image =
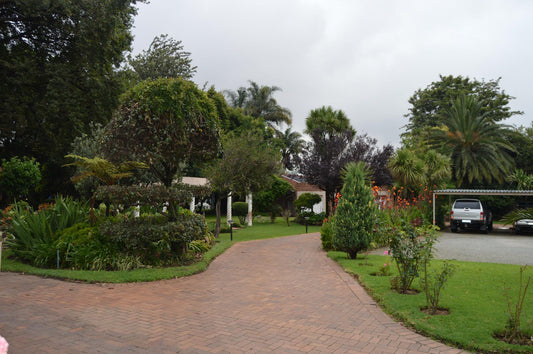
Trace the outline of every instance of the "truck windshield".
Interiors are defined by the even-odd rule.
[[[464,200],[462,201],[456,201],[454,207],[454,208],[459,209],[463,208],[474,209],[480,209],[480,203],[477,201],[472,201]]]

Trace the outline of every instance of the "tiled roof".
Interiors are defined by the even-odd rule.
[[[305,182],[301,182],[297,180],[294,178],[284,175],[282,175],[282,179],[283,178],[291,184],[295,190],[295,191],[304,192],[314,192],[323,191],[322,189],[317,186],[309,184]]]

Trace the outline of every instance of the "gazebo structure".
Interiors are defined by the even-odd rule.
[[[533,190],[502,190],[480,189],[446,189],[442,190],[433,190],[432,196],[433,214],[433,225],[435,225],[435,217],[436,213],[435,200],[437,195],[444,195],[479,196],[507,196],[522,197],[533,196]]]

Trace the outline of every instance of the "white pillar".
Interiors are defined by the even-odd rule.
[[[253,197],[252,193],[249,193],[246,197],[246,201],[248,205],[248,213],[246,218],[247,224],[248,226],[252,226],[253,222]]]
[[[190,204],[190,210],[191,212],[195,212],[195,197],[193,196],[191,201]]]
[[[232,218],[232,194],[233,193],[229,192],[227,198],[227,221],[231,220]],[[228,225],[229,227],[229,222]]]

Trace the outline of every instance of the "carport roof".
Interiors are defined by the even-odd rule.
[[[446,189],[442,190],[434,190],[433,193],[435,195],[489,195],[512,196],[533,196],[533,190],[505,190],[483,189]]]

